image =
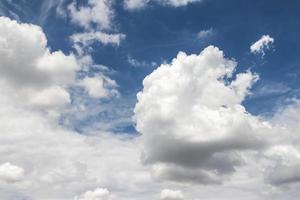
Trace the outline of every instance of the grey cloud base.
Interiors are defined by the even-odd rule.
[[[273,120],[265,120],[258,116],[254,116],[247,112],[242,103],[247,96],[252,85],[259,79],[258,75],[249,71],[232,76],[237,65],[235,61],[225,58],[222,52],[217,47],[209,46],[198,55],[187,55],[181,52],[170,64],[163,64],[145,78],[143,83],[144,89],[137,94],[138,101],[134,110],[137,130],[143,134],[144,151],[142,157],[144,164],[152,166],[152,172],[155,179],[177,182],[203,184],[219,184],[230,181],[231,177],[241,169],[253,162],[261,162],[260,169],[269,168],[276,175],[271,175],[266,171],[260,175],[265,177],[266,182],[277,185],[283,183],[297,182],[298,163],[291,166],[282,166],[282,162],[277,163],[276,150],[286,136],[291,133],[289,129],[284,129],[283,125]],[[280,121],[285,123],[285,119]],[[293,150],[298,153],[297,149]]]

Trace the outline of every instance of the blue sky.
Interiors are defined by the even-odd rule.
[[[0,5],[0,74],[0,90],[4,99],[0,101],[0,121],[6,122],[0,128],[12,138],[3,136],[3,146],[10,146],[12,140],[17,142],[0,153],[0,191],[0,198],[7,199],[99,200],[128,199],[194,200],[199,199],[240,199],[248,194],[251,200],[274,199],[294,200],[299,195],[300,151],[299,127],[300,97],[300,37],[300,1],[263,0],[96,0],[1,0]],[[35,144],[37,151],[26,149]],[[48,187],[56,184],[57,188],[50,191]],[[254,52],[250,46],[259,45]],[[25,160],[26,156],[33,157],[32,161]],[[20,121],[19,129],[15,118]],[[16,153],[19,148],[25,152]],[[138,188],[139,184],[148,190]],[[289,187],[288,192],[281,190]],[[65,193],[62,189],[68,185]],[[34,184],[34,189],[27,187]]]

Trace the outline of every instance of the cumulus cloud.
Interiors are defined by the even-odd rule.
[[[300,110],[300,101],[297,99],[292,99],[289,105],[280,107],[280,108],[275,114],[271,121],[275,125],[280,127],[281,134],[276,136],[278,138],[278,142],[268,149],[264,154],[265,157],[268,161],[265,166],[266,170],[266,181],[270,183],[278,186],[291,184],[300,182],[300,150],[299,152],[300,144],[300,138],[298,134],[297,134],[300,130],[299,122],[300,122],[299,114]]]
[[[109,44],[113,44],[118,46],[120,43],[125,37],[125,35],[123,34],[109,34],[102,32],[86,32],[84,33],[80,33],[74,34],[71,36],[71,40],[75,43],[79,43],[84,46],[87,46],[95,42],[99,42],[105,45]]]
[[[18,166],[14,165],[10,164],[12,163],[6,162],[8,163],[1,164],[0,167],[0,180],[3,181],[10,183],[12,183],[20,181],[24,178],[24,169]]]
[[[71,95],[67,87],[77,87],[78,83],[75,77],[79,66],[76,59],[72,54],[66,55],[60,51],[51,52],[47,45],[47,40],[41,28],[35,25],[19,23],[1,16],[0,21],[0,89],[1,93],[0,104],[0,189],[0,199],[71,199],[84,193],[92,188],[103,186],[117,191],[121,188],[131,188],[134,184],[148,182],[148,173],[138,164],[139,156],[137,140],[132,139],[128,136],[118,136],[102,132],[89,132],[90,136],[81,135],[76,132],[61,127],[57,120],[52,120],[53,112],[59,120],[64,109],[64,105],[71,102]],[[106,95],[110,94],[109,89],[116,87],[116,83],[102,75],[98,77],[100,85],[96,86],[87,84],[90,94],[98,96],[97,86],[101,89],[106,88]],[[133,182],[127,183],[128,179],[127,174]]]
[[[175,190],[165,189],[161,191],[160,199],[163,200],[184,200],[184,197],[181,191],[179,190]]]
[[[51,52],[47,45],[47,40],[41,28],[37,26],[29,24],[22,24],[5,17],[0,17],[0,79],[2,92],[9,96],[18,103],[28,106],[44,106],[50,109],[64,106],[70,102],[69,94],[67,88],[69,85],[74,83],[76,71],[80,68],[73,54],[67,55],[60,51]]]
[[[233,79],[232,74],[236,67],[236,61],[225,58],[222,51],[215,47],[209,46],[198,55],[187,55],[181,51],[170,64],[163,64],[143,80],[144,89],[137,94],[138,101],[134,110],[137,130],[143,134],[145,148],[143,156],[144,163],[153,165],[154,175],[158,178],[180,182],[213,183],[220,183],[226,175],[233,173],[236,167],[244,164],[239,154],[245,151],[256,150],[263,147],[270,128],[267,122],[262,121],[248,113],[241,103],[249,93],[249,87],[258,80],[258,76],[249,71],[237,74]]]
[[[265,55],[265,51],[270,49],[272,44],[274,43],[274,38],[273,38],[268,35],[263,35],[261,38],[250,46],[251,53],[258,54],[260,54]]]

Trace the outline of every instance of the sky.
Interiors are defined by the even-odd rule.
[[[300,1],[263,0],[37,0],[0,0],[0,199],[9,200],[232,200],[298,200],[300,193],[300,90],[299,86],[300,78],[300,23]]]

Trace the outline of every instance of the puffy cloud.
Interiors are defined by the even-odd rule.
[[[219,183],[229,174],[233,173],[236,167],[243,164],[241,153],[262,148],[265,144],[265,140],[271,129],[271,125],[246,112],[241,103],[249,93],[249,89],[259,76],[249,71],[237,74],[234,80],[232,74],[236,66],[236,62],[225,58],[222,51],[215,47],[209,46],[198,55],[190,55],[180,52],[171,64],[163,64],[143,80],[144,89],[137,94],[138,101],[134,109],[137,129],[143,136],[145,149],[143,156],[144,163],[153,165],[154,176],[160,179],[165,179],[179,182],[214,183]]]
[[[260,54],[265,55],[265,51],[271,48],[271,46],[274,42],[274,38],[273,38],[268,35],[263,35],[261,38],[250,46],[251,53],[258,54]]]
[[[191,3],[200,2],[203,0],[161,0],[162,3],[176,7],[183,6],[185,6]]]
[[[70,15],[72,21],[80,26],[85,28],[86,29],[90,29],[94,26],[97,26],[98,29],[109,29],[111,26],[111,22],[113,15],[113,11],[111,8],[111,1],[109,0],[88,0],[87,5],[88,6],[81,6],[77,8],[76,0],[69,5],[68,8]]]
[[[71,199],[84,193],[92,188],[106,187],[113,191],[119,191],[125,188],[126,191],[137,191],[135,185],[151,182],[148,172],[139,164],[139,145],[138,140],[126,135],[120,136],[102,132],[88,132],[89,136],[79,134],[59,125],[57,119],[61,119],[61,114],[64,110],[63,106],[71,101],[68,87],[78,87],[78,83],[75,78],[76,73],[79,68],[76,58],[72,55],[66,55],[59,51],[51,52],[47,46],[47,40],[40,27],[28,24],[23,24],[1,16],[0,21],[0,88],[1,92],[0,105],[0,181],[0,199],[59,199],[63,200]],[[99,77],[100,89],[105,88],[107,93],[116,86],[115,82],[104,76]],[[53,115],[59,118],[52,119]],[[127,183],[130,178],[131,182]]]
[[[132,196],[136,192],[140,192],[138,185],[150,186],[152,184],[148,172],[139,163],[139,140],[126,135],[119,136],[108,133],[88,131],[89,136],[78,134],[77,132],[69,131],[55,123],[51,121],[41,113],[16,106],[9,98],[4,97],[0,99],[0,127],[1,131],[0,138],[0,163],[8,162],[15,163],[26,172],[25,178],[21,179],[21,173],[13,167],[5,165],[1,165],[0,176],[0,180],[15,181],[14,186],[0,182],[0,198],[9,200],[29,198],[30,199],[61,199],[63,200],[72,199],[76,196],[80,199],[81,195],[92,188],[103,187],[108,188],[119,196],[124,189],[127,195]]]
[[[160,199],[163,200],[183,200],[184,198],[184,197],[181,191],[179,190],[175,190],[165,189],[161,191]]]
[[[76,71],[80,68],[75,58],[72,54],[66,55],[60,51],[52,52],[47,48],[47,40],[41,28],[37,26],[29,24],[22,24],[4,17],[0,17],[0,79],[2,92],[12,97],[12,99],[21,104],[28,106],[45,106],[50,109],[62,106],[70,102],[69,94],[66,89],[68,86],[74,82]]]
[[[105,188],[98,188],[93,191],[88,191],[81,196],[79,197],[75,197],[75,200],[107,200],[112,199],[112,198],[109,191]]]
[[[21,167],[13,165],[12,164],[8,162],[0,165],[0,180],[3,181],[10,183],[12,183],[20,181],[24,178],[24,169],[21,168]]]
[[[86,77],[79,82],[78,84],[83,87],[88,92],[89,96],[93,97],[94,98],[105,98],[113,96],[118,95],[118,91],[115,89],[117,86],[116,82],[106,77],[102,76],[98,76],[94,77]]]
[[[269,149],[265,154],[267,158],[271,160],[271,165],[266,172],[266,178],[269,183],[276,185],[280,185],[292,183],[300,182],[300,154],[299,149],[292,145],[278,145]]]
[[[191,3],[200,2],[203,0],[124,0],[124,5],[126,9],[131,10],[137,10],[143,8],[149,4],[151,2],[155,2],[164,5],[176,7],[185,6]]]

